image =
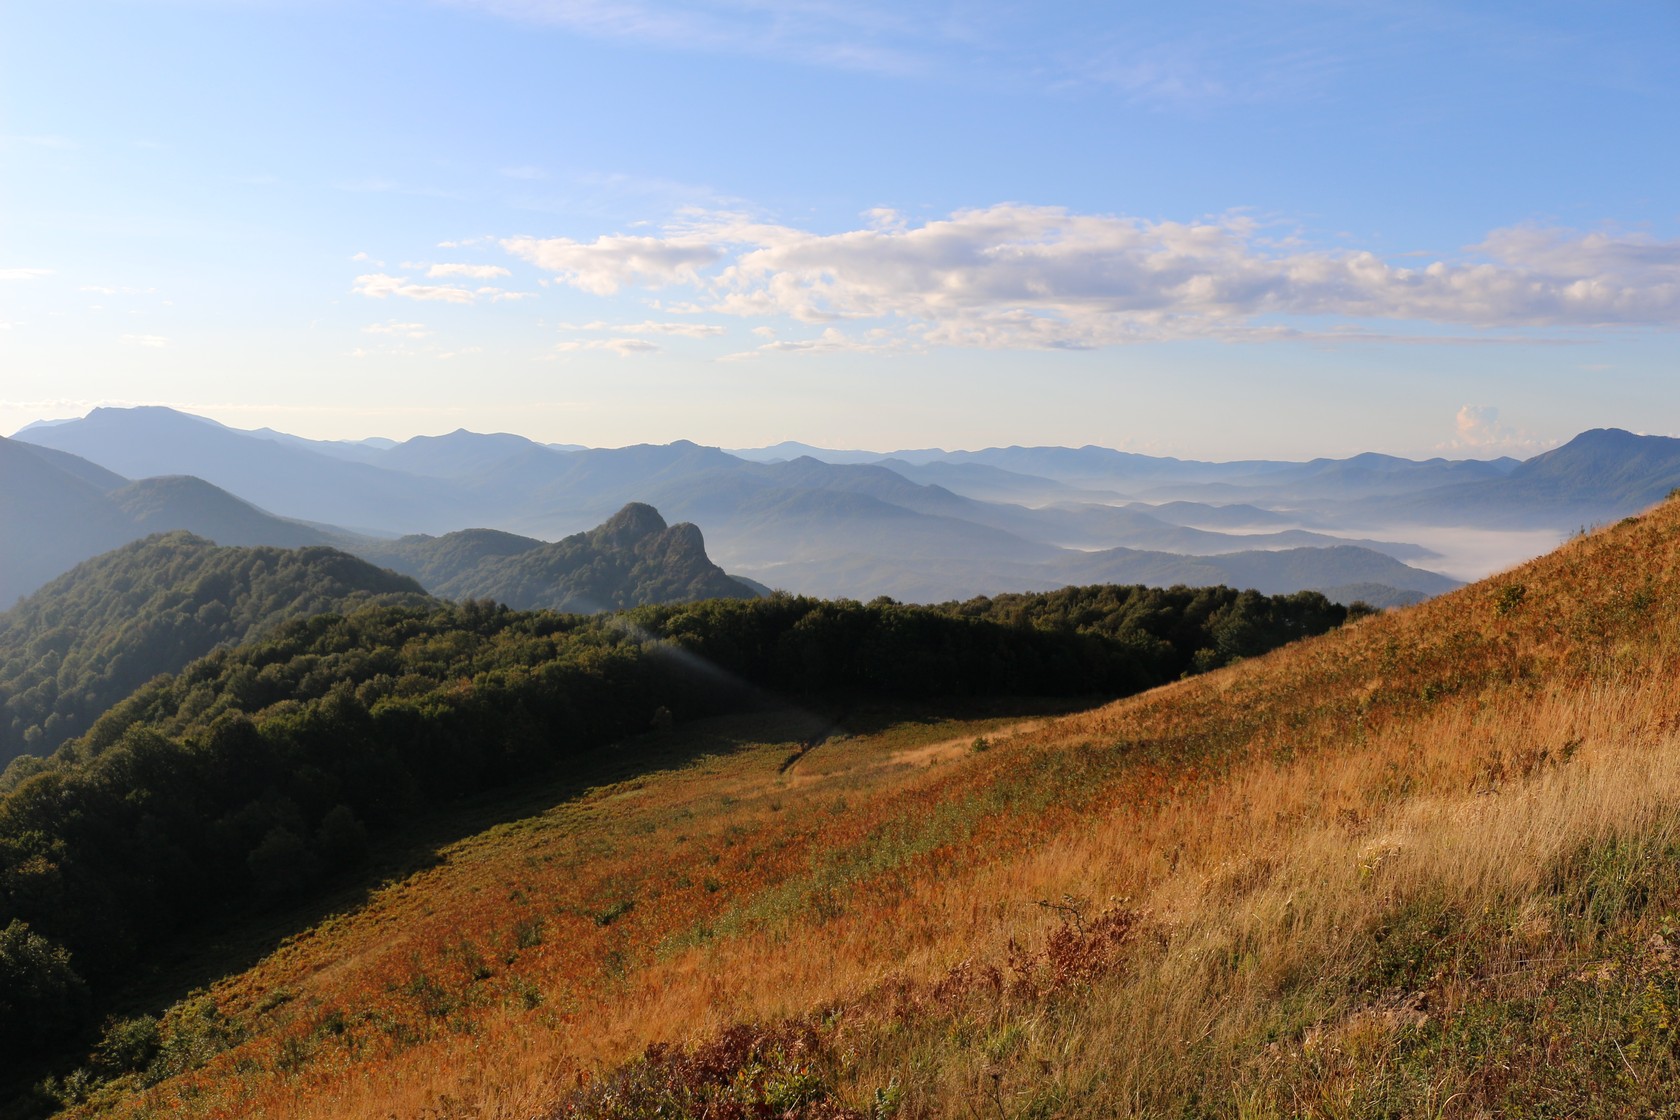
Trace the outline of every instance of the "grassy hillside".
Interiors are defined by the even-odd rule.
[[[599,779],[603,747],[650,727],[670,727],[708,715],[759,711],[796,701],[841,714],[887,697],[903,702],[938,699],[1124,694],[1340,623],[1347,612],[1310,593],[1275,600],[1225,589],[1094,588],[933,608],[773,597],[648,607],[605,617],[517,612],[482,602],[376,607],[303,619],[240,649],[222,649],[140,689],[49,758],[15,765],[0,783],[0,1051],[20,1060],[16,1073],[56,1062],[181,938],[249,927],[291,904],[313,905],[345,875],[362,873],[369,840],[392,840],[443,819],[468,795],[509,791],[556,774],[573,785]]]
[[[122,1116],[973,1116],[1670,1116],[1680,1051],[1680,506],[1672,502],[1488,582],[1080,715],[1000,724],[903,724],[812,744],[823,722],[791,713],[678,730],[691,762],[581,794],[557,788],[515,818],[441,849],[438,865],[399,879],[165,1014],[108,1036],[98,1105]]]

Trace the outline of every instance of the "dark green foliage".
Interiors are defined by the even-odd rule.
[[[340,804],[325,815],[316,834],[315,848],[328,868],[347,868],[359,863],[366,853],[368,840],[366,829],[348,806]]]
[[[333,549],[224,548],[181,531],[139,541],[79,565],[0,617],[0,764],[24,752],[41,755],[87,730],[96,716],[154,676],[177,670],[221,644],[237,644],[278,623],[327,610],[344,611],[372,601],[422,601],[423,593],[416,583]]]
[[[1346,621],[1351,611],[1312,591],[1268,596],[1252,590],[1238,591],[1225,586],[1192,588],[1102,585],[1068,588],[1045,594],[1011,594],[946,605],[939,609],[966,617],[1061,633],[1089,633],[1123,643],[1146,663],[1155,683],[1259,654],[1301,637],[1324,632]],[[1370,613],[1367,607],[1353,614]]]
[[[163,1042],[159,1020],[149,1015],[140,1016],[110,1021],[95,1052],[95,1066],[108,1077],[146,1070],[161,1051]]]
[[[124,976],[156,945],[209,914],[299,898],[330,874],[360,859],[368,838],[460,797],[560,766],[582,773],[588,751],[649,728],[660,711],[674,721],[751,708],[775,694],[842,706],[858,699],[963,696],[1125,694],[1175,678],[1195,666],[1201,653],[1223,661],[1336,625],[1344,612],[1316,595],[1268,597],[1225,589],[1088,588],[929,607],[776,597],[644,607],[607,617],[516,612],[493,604],[382,606],[300,619],[241,649],[221,649],[143,687],[49,759],[16,771],[0,802],[0,922],[21,920],[65,950],[36,939],[31,968],[45,990],[76,988],[70,962],[96,986]]]
[[[78,1026],[89,1005],[86,987],[71,966],[68,952],[30,930],[28,925],[14,918],[0,933],[0,1049],[28,1051],[58,1042]]]

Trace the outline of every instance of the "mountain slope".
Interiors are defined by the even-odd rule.
[[[171,409],[156,406],[126,409],[96,408],[82,419],[20,431],[19,440],[76,454],[129,478],[190,474],[281,516],[362,528],[397,530],[449,528],[455,517],[464,515],[464,497],[449,487],[408,474],[321,453],[303,445],[266,438]]]
[[[1567,530],[1620,517],[1644,509],[1680,486],[1680,439],[1638,435],[1619,429],[1594,429],[1582,433],[1564,445],[1518,464],[1500,479],[1429,489],[1378,510],[1444,524],[1478,524],[1541,525]]]
[[[128,518],[109,501],[105,493],[85,478],[72,474],[17,441],[0,438],[0,606],[7,605],[83,559],[111,549],[136,535]]]
[[[8,605],[84,560],[155,532],[186,530],[228,545],[266,545],[294,547],[329,543],[336,537],[318,528],[271,515],[196,477],[152,477],[132,482],[71,454],[14,440],[0,439],[0,606]]]
[[[22,753],[45,755],[68,739],[83,733],[107,708],[156,675],[173,672],[222,644],[238,644],[293,618],[380,602],[412,603],[426,600],[417,583],[335,550],[220,547],[183,531],[141,540],[80,564],[0,616],[0,766]]]
[[[551,544],[489,530],[470,530],[438,538],[411,537],[392,542],[371,542],[358,549],[365,556],[417,577],[434,593],[451,599],[492,599],[517,609],[541,608],[587,613],[642,605],[719,598],[755,598],[757,593],[730,578],[708,559],[700,529],[688,522],[669,527],[654,507],[634,502],[593,530]]]
[[[247,1115],[418,1114],[447,1096],[489,1112],[555,1117],[704,1113],[968,1117],[978,1099],[1005,1115],[1639,1116],[1668,1107],[1680,1057],[1672,1016],[1680,991],[1673,913],[1680,909],[1680,551],[1680,503],[1671,503],[1498,578],[1223,670],[1063,720],[864,732],[787,758],[810,728],[791,719],[715,729],[696,762],[561,800],[535,798],[533,814],[446,849],[446,858],[205,996],[253,1038],[202,1069],[122,1099],[118,1116],[188,1098],[207,1110],[235,1100]],[[169,1012],[163,1037],[187,1039],[205,1015],[197,1004]]]
[[[142,534],[183,530],[227,546],[260,545],[289,548],[328,544],[334,537],[312,526],[272,516],[201,479],[188,476],[168,476],[141,479],[111,491],[109,497]]]

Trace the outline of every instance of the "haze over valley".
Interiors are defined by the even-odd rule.
[[[1587,4],[1276,0],[1201,5],[661,0],[75,0],[7,6],[0,52],[0,1120],[1492,1120],[1671,1120],[1680,1114],[1680,12],[1673,0]]]
[[[499,553],[583,532],[634,501],[701,528],[710,554],[728,569],[762,584],[804,594],[926,602],[1090,583],[1227,584],[1275,593],[1309,589],[1384,606],[1413,601],[1518,562],[1578,531],[1642,509],[1680,484],[1680,441],[1596,430],[1529,460],[1411,460],[1368,454],[1345,460],[1198,462],[1121,453],[1097,447],[867,453],[784,447],[729,452],[688,442],[609,449],[549,447],[516,435],[457,432],[438,437],[334,443],[229,428],[203,418],[157,407],[95,410],[83,418],[29,426],[7,443],[8,492],[19,502],[9,539],[28,543],[3,591],[15,598],[97,549],[156,530],[187,529],[226,544],[332,544],[425,579],[426,557],[464,530],[496,530]],[[465,598],[494,588],[438,570],[430,589]],[[513,605],[570,608],[571,600],[525,600]],[[98,508],[66,518],[75,501]],[[47,476],[68,496],[53,498]]]

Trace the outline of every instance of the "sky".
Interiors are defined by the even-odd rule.
[[[242,428],[269,426],[315,438],[405,437],[467,428],[598,447],[675,440],[747,448],[788,441],[867,449],[1082,443],[1207,459],[1391,453],[1419,457],[1529,456],[1592,426],[1680,434],[1680,3],[1070,3],[681,0],[60,0],[7,6],[0,46],[0,433],[103,405],[168,404]]]

